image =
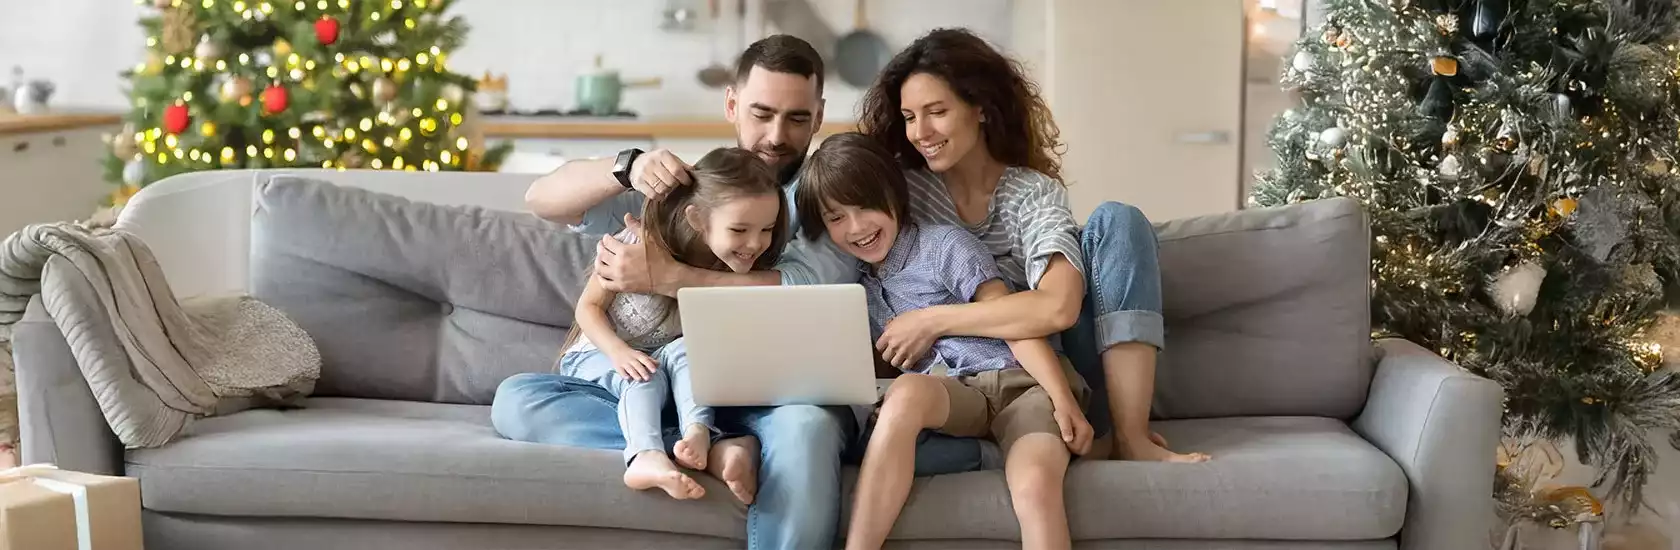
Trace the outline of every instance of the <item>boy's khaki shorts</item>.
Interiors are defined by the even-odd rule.
[[[1048,433],[1061,440],[1061,430],[1055,420],[1053,403],[1045,389],[1023,368],[1010,368],[960,377],[940,377],[949,397],[950,409],[946,423],[936,431],[958,437],[992,437],[999,445],[1006,459],[1013,444],[1026,435],[1034,433]],[[1073,394],[1082,408],[1086,405],[1090,389],[1066,358],[1061,358],[1061,365]]]

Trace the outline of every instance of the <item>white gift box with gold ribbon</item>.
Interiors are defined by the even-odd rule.
[[[138,479],[98,475],[59,469],[50,465],[32,465],[0,471],[0,550],[139,550],[143,547],[140,513],[140,491]]]

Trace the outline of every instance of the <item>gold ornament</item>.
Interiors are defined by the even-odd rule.
[[[273,55],[278,59],[284,59],[289,57],[293,52],[292,46],[283,37],[275,41],[273,45]]]
[[[1432,58],[1431,65],[1434,74],[1449,77],[1458,75],[1458,62],[1454,58],[1442,56]]]
[[[145,62],[141,74],[145,76],[155,76],[161,74],[164,64],[163,57],[155,51],[151,51],[147,53]]]
[[[1555,216],[1562,218],[1569,218],[1578,207],[1578,201],[1571,197],[1564,197],[1556,200],[1551,203],[1550,212]]]
[[[226,102],[238,100],[246,97],[250,95],[254,89],[254,85],[250,79],[242,76],[225,79],[219,89],[219,96],[222,101]]]
[[[386,77],[380,77],[373,82],[372,87],[373,97],[376,105],[383,106],[389,103],[395,99],[397,95],[397,87],[394,81]]]
[[[195,46],[198,36],[197,23],[190,9],[180,8],[171,8],[163,12],[161,45],[164,52],[172,54],[180,54]]]
[[[212,121],[206,121],[201,124],[200,133],[205,137],[214,137],[217,132],[217,125]]]

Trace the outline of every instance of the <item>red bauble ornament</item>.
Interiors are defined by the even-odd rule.
[[[163,126],[166,131],[171,134],[177,134],[186,130],[190,123],[190,116],[189,111],[186,105],[179,103],[167,106],[163,114]]]
[[[324,45],[330,45],[335,43],[339,36],[340,28],[340,24],[337,20],[326,16],[324,16],[315,22],[314,27],[318,41]]]
[[[276,114],[282,112],[287,108],[289,101],[289,95],[287,89],[277,84],[274,84],[264,89],[261,96],[264,112],[268,114]]]

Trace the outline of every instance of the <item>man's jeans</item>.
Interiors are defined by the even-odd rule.
[[[832,547],[837,536],[842,496],[840,482],[843,456],[859,457],[857,421],[850,407],[791,406],[716,409],[720,430],[756,434],[762,447],[757,498],[748,511],[748,549],[799,549]],[[491,410],[493,426],[504,437],[520,441],[620,451],[626,444],[619,426],[616,398],[604,388],[589,381],[552,373],[525,373],[508,377],[498,388]],[[930,475],[975,470],[981,466],[981,447],[978,440],[924,435],[925,442],[917,448],[917,475]],[[667,430],[667,446],[675,438],[675,430]]]

